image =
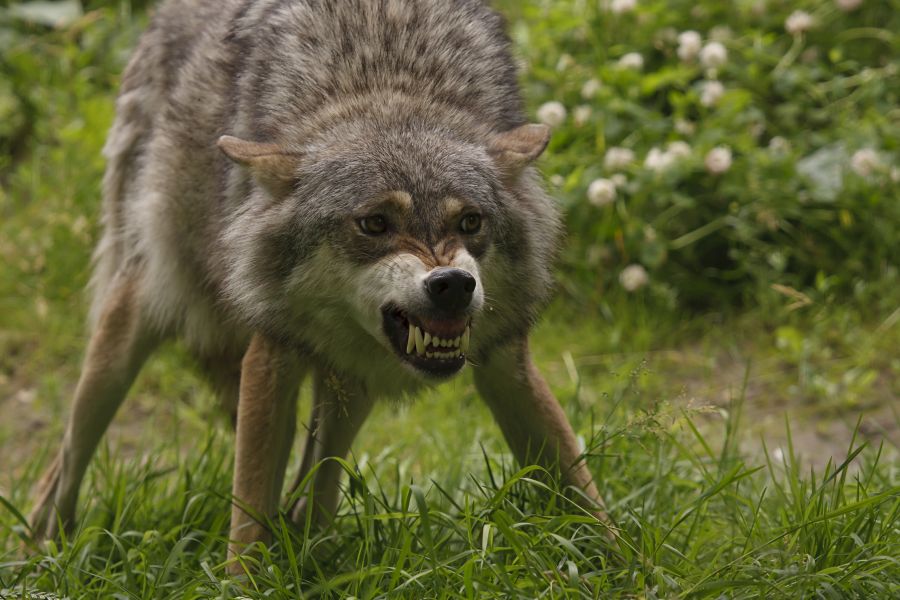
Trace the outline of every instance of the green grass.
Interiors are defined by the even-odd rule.
[[[376,447],[359,443],[355,460],[347,463],[348,485],[341,518],[334,529],[310,536],[282,522],[275,523],[277,544],[263,552],[250,580],[239,582],[226,576],[223,569],[230,473],[231,435],[216,428],[183,444],[155,433],[151,460],[125,460],[103,451],[92,470],[84,492],[89,506],[74,537],[23,559],[9,553],[0,569],[0,586],[14,590],[50,590],[69,597],[286,597],[470,597],[738,597],[892,597],[900,588],[898,523],[900,518],[900,488],[879,451],[852,445],[845,460],[818,473],[805,473],[789,447],[781,461],[771,457],[759,467],[745,465],[728,434],[721,450],[714,450],[683,412],[644,412],[625,421],[599,419],[589,444],[590,463],[607,496],[611,513],[622,528],[623,552],[612,551],[601,527],[541,479],[533,468],[513,469],[493,433],[485,431],[476,406],[461,410],[447,397],[426,399],[462,416],[448,429],[431,432],[421,417],[377,415],[378,429],[397,428],[407,432],[397,443]],[[6,499],[11,507],[27,505],[27,488],[23,481]],[[10,509],[1,519],[17,533],[6,540],[9,547],[24,529]],[[740,428],[738,403],[723,426],[731,436]],[[472,399],[463,386],[454,386],[466,405]]]
[[[47,548],[22,551],[33,484],[59,442],[85,341],[83,289],[98,232],[100,148],[111,119],[117,77],[145,17],[128,3],[90,3],[87,14],[68,27],[54,31],[0,17],[0,457],[0,598],[293,598],[297,597],[512,598],[563,597],[708,598],[886,598],[900,595],[900,467],[896,446],[900,424],[894,405],[900,394],[900,313],[896,269],[881,268],[882,278],[859,278],[858,251],[848,250],[845,263],[853,285],[827,269],[805,288],[703,287],[705,311],[691,312],[680,296],[660,262],[647,289],[629,295],[613,283],[632,250],[605,252],[623,230],[631,245],[654,209],[631,202],[600,218],[579,198],[602,158],[603,137],[623,128],[613,106],[606,121],[590,131],[567,123],[558,134],[543,167],[565,179],[561,191],[573,224],[558,298],[533,336],[537,361],[586,444],[587,459],[623,537],[620,552],[611,549],[602,529],[536,470],[516,467],[467,375],[406,405],[378,405],[348,460],[345,495],[336,527],[316,534],[275,522],[276,545],[262,550],[250,579],[229,579],[224,569],[233,439],[225,419],[179,347],[170,345],[147,365],[90,469],[81,495],[79,530]],[[608,50],[580,46],[571,3],[508,5],[517,42],[529,31],[534,45],[519,49],[533,64],[524,84],[534,107],[544,99],[577,97],[583,76]],[[602,102],[623,98],[659,109],[660,95],[631,97],[626,76]],[[617,57],[642,31],[625,28],[610,46]],[[876,77],[864,95],[873,106],[891,99]],[[553,69],[562,51],[573,52],[576,67],[561,74]],[[846,227],[832,237],[850,249],[857,231]],[[652,19],[674,19],[657,3],[646,3]],[[658,184],[634,175],[645,195]],[[854,194],[878,193],[857,180]],[[731,47],[733,53],[756,34],[749,32]],[[301,415],[309,408],[309,389],[303,389]],[[824,128],[823,137],[840,136],[842,130]],[[833,223],[821,206],[814,218]],[[802,256],[818,251],[801,240]],[[768,51],[784,42],[765,37]],[[695,172],[686,185],[705,185]],[[691,282],[704,279],[699,262]],[[727,304],[737,291],[745,303]]]

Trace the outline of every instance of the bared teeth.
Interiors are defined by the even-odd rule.
[[[415,340],[416,351],[419,356],[424,355],[426,346],[422,332],[419,327],[415,327],[415,334],[414,332]]]
[[[468,352],[471,332],[468,325],[463,333],[455,338],[441,338],[426,331],[422,328],[409,323],[406,347],[406,354],[413,354],[413,348],[418,356],[432,359],[452,359],[459,358]],[[445,352],[434,351],[441,348],[450,350]]]
[[[416,327],[409,323],[408,339],[407,340],[406,353],[410,355],[415,345],[416,338],[415,335],[415,331]]]

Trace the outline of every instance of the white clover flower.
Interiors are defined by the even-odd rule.
[[[616,197],[616,187],[614,182],[608,179],[600,178],[591,182],[588,188],[587,195],[589,201],[593,206],[602,207],[612,203]]]
[[[677,140],[669,143],[666,152],[671,156],[673,160],[679,160],[690,156],[692,152],[690,145],[682,140]]]
[[[602,86],[601,82],[594,78],[593,78],[586,81],[583,85],[581,89],[581,94],[582,98],[588,100],[593,98]]]
[[[702,83],[701,94],[700,100],[701,104],[707,107],[711,107],[717,104],[726,91],[723,84],[717,80],[709,80]]]
[[[633,52],[623,55],[617,63],[620,68],[639,70],[643,69],[644,64],[644,60],[641,54],[637,52]]]
[[[618,189],[626,185],[628,181],[626,176],[621,173],[614,173],[610,178],[616,187]]]
[[[774,136],[769,142],[768,147],[769,151],[776,154],[785,154],[790,151],[791,147],[790,142],[785,138],[781,136]]]
[[[851,167],[855,173],[863,177],[867,177],[882,167],[880,158],[877,152],[870,148],[865,148],[856,151],[851,158]]]
[[[811,29],[814,23],[813,17],[807,12],[800,10],[796,10],[788,16],[785,22],[785,30],[792,35],[797,35]]]
[[[567,114],[565,106],[561,103],[557,101],[551,101],[545,103],[538,108],[537,113],[537,117],[540,122],[554,128],[562,125],[565,121]]]
[[[686,62],[693,61],[698,55],[702,46],[702,39],[699,33],[692,30],[688,30],[679,34],[677,38],[678,43],[677,52],[679,59]]]
[[[578,105],[573,111],[573,121],[577,126],[581,126],[587,123],[590,119],[592,112],[591,106],[587,105]]]
[[[615,14],[621,14],[633,11],[636,8],[637,2],[636,0],[611,0],[608,6],[610,11]]]
[[[644,167],[650,170],[658,173],[667,170],[675,162],[675,158],[672,154],[665,152],[658,148],[655,147],[650,150],[645,158]]]
[[[719,42],[713,41],[705,45],[700,51],[699,55],[701,63],[705,68],[712,69],[716,69],[725,65],[728,57],[727,50],[724,45]]]
[[[619,282],[626,291],[633,292],[645,286],[649,281],[649,277],[645,268],[639,264],[632,264],[624,268],[619,275]]]
[[[604,168],[611,171],[617,170],[626,167],[634,161],[635,157],[634,152],[630,149],[622,147],[610,147],[606,152],[604,156]]]
[[[682,135],[686,136],[690,136],[694,134],[696,130],[696,124],[691,121],[683,119],[676,119],[674,124],[674,128],[676,132]]]
[[[862,4],[862,0],[835,0],[835,3],[839,9],[845,12],[850,12],[856,10]]]
[[[555,69],[559,72],[565,71],[572,67],[575,63],[575,59],[571,55],[567,53],[563,53],[559,58]]]
[[[732,164],[732,153],[729,147],[724,146],[720,146],[714,148],[707,153],[704,162],[707,171],[713,174],[721,174],[729,170]]]

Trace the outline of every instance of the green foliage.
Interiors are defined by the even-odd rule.
[[[68,597],[197,598],[534,598],[538,597],[751,598],[888,598],[900,591],[900,483],[879,465],[881,453],[853,445],[841,465],[829,465],[821,475],[802,476],[791,446],[781,457],[770,456],[766,469],[750,468],[738,458],[730,441],[716,454],[687,416],[656,411],[628,421],[606,420],[589,443],[588,454],[607,491],[609,508],[617,518],[621,536],[618,551],[606,536],[607,529],[577,507],[535,467],[515,471],[494,452],[459,454],[459,470],[423,487],[410,483],[391,449],[369,463],[343,464],[349,479],[343,512],[334,528],[320,534],[278,520],[272,524],[277,544],[243,560],[250,576],[236,579],[225,574],[224,554],[228,524],[229,440],[216,435],[187,453],[166,446],[148,463],[113,461],[104,453],[87,486],[92,503],[77,532],[39,554],[0,562],[0,591],[29,598],[41,590]],[[0,511],[0,524],[23,535],[25,527],[9,509]],[[22,506],[24,485],[2,504]],[[735,405],[725,429],[735,432],[740,410]],[[676,431],[694,431],[694,443]],[[437,459],[450,448],[434,448]]]
[[[5,268],[0,271],[0,309],[12,322],[32,316],[37,305],[39,315],[47,315],[48,302],[66,302],[79,295],[86,281],[91,247],[99,231],[100,185],[104,163],[100,152],[112,118],[118,78],[142,24],[124,11],[117,13],[107,10],[86,13],[55,29],[0,8],[0,256]],[[29,298],[34,304],[24,305],[20,299]]]
[[[895,249],[900,245],[900,167],[895,160],[900,149],[900,63],[900,6],[895,2],[864,2],[858,9],[843,13],[831,0],[799,3],[813,18],[809,30],[788,34],[785,22],[798,3],[747,1],[723,3],[676,1],[638,2],[635,10],[617,14],[604,9],[605,2],[530,2],[519,9],[513,35],[524,60],[527,95],[536,107],[546,100],[562,102],[569,116],[558,126],[545,164],[566,204],[570,237],[566,255],[567,274],[576,282],[607,290],[627,264],[639,263],[649,271],[652,291],[684,306],[716,306],[737,301],[754,301],[774,283],[808,291],[825,278],[835,293],[852,291],[858,282],[884,278],[896,285]],[[587,186],[597,178],[617,179],[614,202],[597,206],[588,201]],[[731,166],[718,174],[703,163],[715,146],[730,149]],[[703,55],[709,42],[720,43],[728,55],[716,69],[704,65]],[[603,165],[612,147],[632,149],[636,158],[621,166]],[[696,30],[704,46],[699,57],[687,58],[692,46],[677,37],[686,30]],[[623,67],[620,58],[635,51],[643,61],[643,69]]]

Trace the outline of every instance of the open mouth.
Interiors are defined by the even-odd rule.
[[[436,377],[447,377],[459,371],[465,363],[470,337],[470,324],[467,316],[456,319],[433,319],[410,314],[391,305],[382,310],[384,330],[398,356],[419,370]]]

